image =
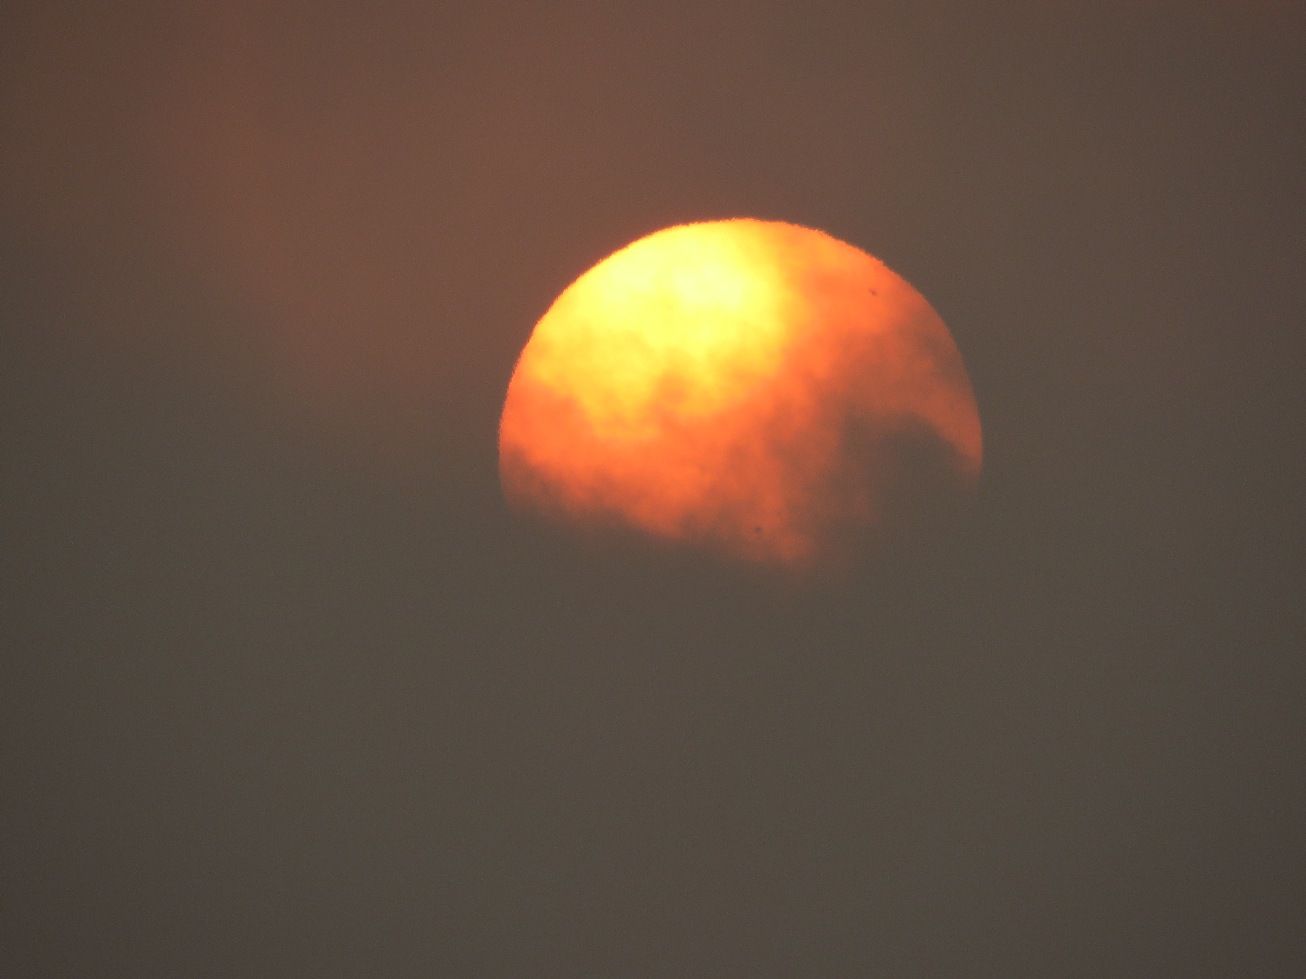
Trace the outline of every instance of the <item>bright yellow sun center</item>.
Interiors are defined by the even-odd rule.
[[[648,438],[659,415],[709,415],[739,395],[750,379],[773,369],[784,342],[783,292],[772,269],[723,228],[708,226],[700,235],[653,235],[621,250],[578,279],[540,323],[533,338],[534,366],[541,380],[568,388],[590,425],[608,439]]]

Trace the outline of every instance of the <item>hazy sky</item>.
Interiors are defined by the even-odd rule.
[[[7,976],[868,975],[1301,975],[1306,969],[1306,784],[1300,488],[1306,429],[1301,301],[1306,16],[1298,2],[1064,3],[255,4],[10,3],[0,30],[0,973]],[[550,300],[593,261],[646,232],[681,221],[742,214],[818,227],[872,252],[912,282],[942,314],[968,363],[985,429],[985,475],[972,519],[947,541],[867,558],[851,577],[790,587],[691,557],[585,544],[520,525],[501,504],[495,424],[516,355]]]

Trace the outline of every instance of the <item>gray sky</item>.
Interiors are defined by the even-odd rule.
[[[1303,970],[1303,614],[1300,594],[1302,160],[1303,12],[1293,3],[938,3],[491,5],[11,4],[0,32],[0,541],[0,973],[7,975],[1300,975]],[[939,309],[967,361],[985,427],[985,476],[972,518],[950,538],[866,559],[851,577],[794,587],[629,542],[588,545],[519,524],[501,505],[494,458],[497,415],[516,354],[551,298],[598,257],[676,221],[738,215],[783,219],[823,229],[887,261]]]

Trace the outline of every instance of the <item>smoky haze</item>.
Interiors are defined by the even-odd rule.
[[[1303,693],[1299,474],[1306,413],[1300,381],[1302,15],[1297,4],[1016,2],[991,10],[942,1],[908,4],[414,5],[9,4],[0,33],[0,447],[0,973],[7,975],[1302,975]],[[840,574],[788,583],[712,558],[548,530],[509,516],[497,486],[496,427],[511,368],[535,321],[567,282],[617,247],[659,227],[740,214],[816,226],[877,255],[931,300],[962,350],[985,427],[984,471],[975,501],[948,532],[862,556]]]

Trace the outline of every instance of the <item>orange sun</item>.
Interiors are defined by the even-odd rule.
[[[980,470],[983,443],[976,405],[959,352],[941,319],[917,291],[869,254],[818,231],[786,223],[739,219],[676,226],[644,237],[596,264],[563,292],[536,326],[511,378],[500,426],[500,477],[510,505],[564,522],[624,526],[656,537],[702,545],[762,563],[804,567],[839,553],[860,531],[879,529],[942,485],[969,490]]]

